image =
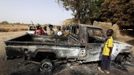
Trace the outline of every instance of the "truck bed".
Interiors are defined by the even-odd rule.
[[[6,46],[11,45],[28,45],[26,46],[31,45],[56,45],[63,46],[61,45],[66,46],[70,45],[73,46],[80,46],[80,44],[68,44],[68,39],[67,41],[68,37],[64,38],[64,39],[60,37],[60,38],[55,36],[51,37],[52,36],[38,36],[26,34],[23,35],[10,40],[5,41]]]
[[[34,40],[34,38],[38,38],[39,36],[37,37],[38,36],[28,35],[30,34],[26,34],[21,36],[20,36],[10,40],[6,41],[5,42],[6,45],[37,45],[50,44],[54,43],[56,41],[48,41],[50,42],[46,41],[48,42],[39,40]],[[39,37],[45,38],[49,38],[47,37],[41,36]]]
[[[82,47],[79,43],[77,44],[69,44],[67,38],[64,38],[64,39],[60,37],[57,37],[53,36],[55,37],[47,36],[37,36],[26,34],[21,36],[20,36],[10,40],[6,41],[5,42],[6,46],[6,50],[7,56],[13,58],[11,57],[21,56],[19,55],[23,56],[23,54],[26,49],[32,51],[34,51],[38,49],[45,51],[48,50],[54,51],[61,50],[61,52],[66,53],[66,52],[68,53],[72,52],[70,50],[76,51],[73,49],[77,48],[75,49]],[[68,57],[70,55],[69,53]]]

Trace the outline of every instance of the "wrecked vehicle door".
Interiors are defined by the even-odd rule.
[[[81,43],[85,45],[86,55],[84,58],[86,60],[82,62],[86,62],[99,61],[100,60],[101,52],[101,51],[103,47],[104,39],[105,39],[104,34],[102,30],[102,29],[91,27],[81,27],[80,34],[81,32],[80,37],[81,39]]]
[[[104,36],[102,30],[97,28],[87,28],[87,33],[86,31],[87,35],[87,43],[86,47],[88,55],[87,61],[96,61],[100,60],[101,54],[100,56],[103,46],[105,37],[104,39]]]

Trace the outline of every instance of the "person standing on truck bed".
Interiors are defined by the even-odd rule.
[[[58,26],[57,28],[56,35],[61,36],[63,33],[61,29],[61,26]]]
[[[110,72],[110,63],[111,59],[110,59],[112,51],[113,45],[113,40],[112,36],[114,32],[113,31],[112,29],[108,29],[106,33],[107,37],[106,42],[105,41],[104,46],[102,52],[101,66],[102,67],[98,67],[98,68],[102,73],[106,72],[106,74],[109,74]]]
[[[46,33],[50,36],[54,35],[53,25],[50,24],[49,27],[49,31]]]
[[[39,24],[35,30],[34,34],[37,35],[43,35],[44,33],[44,31],[40,25]]]
[[[45,26],[43,27],[44,33],[44,35],[47,35],[47,27]]]
[[[63,27],[62,30],[64,38],[65,36],[66,38],[69,34],[69,32],[68,28]]]

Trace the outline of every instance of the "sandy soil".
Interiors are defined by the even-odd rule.
[[[28,25],[22,24],[16,25],[18,24],[0,24],[0,31],[3,32],[7,32],[11,31],[9,32],[14,31],[23,31],[28,30]]]

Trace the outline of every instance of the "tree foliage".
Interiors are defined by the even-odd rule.
[[[90,21],[91,24],[93,22],[91,21],[97,20],[107,22],[112,22],[114,24],[118,24],[120,27],[128,29],[133,28],[134,30],[134,0],[58,0],[58,1],[60,5],[61,3],[66,10],[70,10],[74,13],[73,14],[74,17],[78,23],[84,23],[84,24]]]
[[[2,21],[1,24],[9,24],[9,22],[7,21]]]
[[[108,21],[113,23],[114,25],[116,23],[117,24],[121,27],[127,27],[134,28],[134,0],[104,0],[106,1],[102,4],[102,8],[100,17],[102,21]]]
[[[67,10],[71,10],[73,13],[74,18],[76,19],[78,23],[83,23],[84,24],[90,21],[92,21],[90,20],[96,18],[100,15],[100,11],[101,3],[104,1],[102,0],[58,0],[59,3],[63,5],[63,7]]]

